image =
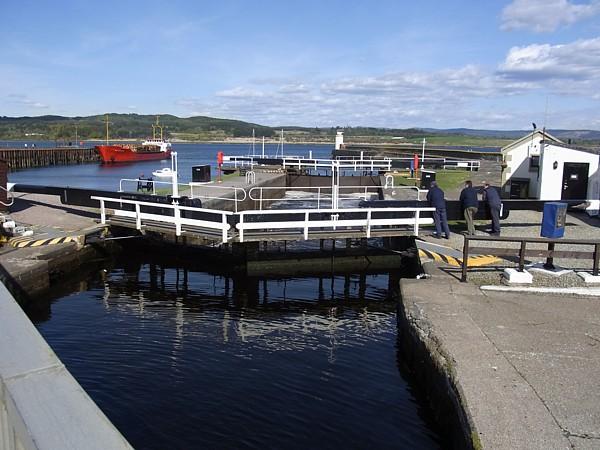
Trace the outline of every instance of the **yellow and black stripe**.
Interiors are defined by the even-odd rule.
[[[434,261],[448,264],[454,266],[462,266],[462,259],[423,249],[419,249],[419,258],[427,258]],[[468,258],[467,265],[469,267],[473,267],[486,265],[496,263],[500,261],[500,259],[492,255],[476,255]]]
[[[17,248],[36,247],[47,245],[55,245],[64,243],[77,242],[79,237],[75,236],[60,236],[62,237],[57,237],[42,239],[33,239],[30,237],[19,237],[10,239],[9,242],[10,245]]]

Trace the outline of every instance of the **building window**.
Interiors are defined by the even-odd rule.
[[[529,159],[529,170],[531,171],[535,171],[539,169],[539,164],[540,156],[531,156]]]

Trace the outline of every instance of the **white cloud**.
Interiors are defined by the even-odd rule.
[[[600,13],[600,1],[596,0],[588,3],[573,3],[566,0],[515,0],[503,9],[501,30],[511,30],[524,29],[536,32],[552,32],[562,26],[569,26],[581,20],[589,18]]]
[[[533,44],[528,46],[511,48],[505,60],[500,66],[500,72],[512,78],[519,78],[525,80],[535,80],[568,79],[575,81],[600,80],[600,37],[595,39],[581,40],[572,43],[555,45],[545,44]]]

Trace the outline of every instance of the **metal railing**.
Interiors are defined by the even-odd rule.
[[[7,203],[0,201],[0,204],[6,207],[11,207],[14,203],[14,195],[11,188],[7,187],[7,188],[0,186],[0,190],[5,191],[7,196]],[[11,187],[15,184],[10,184]]]
[[[166,181],[143,179],[128,179],[120,179],[119,186],[119,192],[130,192],[145,191],[152,194],[152,195],[156,195],[156,189],[157,185],[172,188],[173,184],[171,181]],[[188,184],[179,183],[177,187],[181,187],[185,188],[189,187]],[[128,184],[132,184],[134,186],[129,190],[124,189]]]
[[[222,242],[226,243],[230,238],[229,234],[230,226],[227,218],[235,213],[227,211],[181,206],[175,201],[171,204],[166,204],[104,197],[92,196],[91,199],[100,201],[101,224],[105,224],[107,219],[107,204],[117,204],[111,208],[114,216],[134,218],[137,230],[142,230],[143,226],[149,222],[171,225],[175,226],[175,233],[178,237],[184,232],[183,225],[218,231],[221,235]],[[202,215],[204,219],[199,219],[185,216],[187,211],[191,215]],[[172,215],[163,214],[164,209],[171,211]],[[132,205],[128,208],[123,208],[123,205]],[[217,220],[207,220],[213,218]]]
[[[465,169],[471,171],[478,171],[480,168],[480,160],[452,160],[444,159],[443,169]]]
[[[208,200],[221,200],[230,202],[234,202],[234,211],[237,212],[239,203],[244,201],[247,197],[245,189],[237,187],[229,186],[209,185],[205,183],[197,183],[191,182],[186,184],[178,183],[178,189],[179,193],[193,199]],[[148,194],[157,195],[157,185],[172,189],[168,192],[172,192],[173,182],[142,179],[121,179],[119,185],[119,192],[138,192],[141,189],[143,193],[144,189]],[[135,190],[126,191],[124,187],[130,183],[135,186]]]
[[[234,212],[238,212],[238,204],[247,199],[247,191],[243,188],[228,186],[224,186],[200,184],[198,185],[191,183],[187,185],[190,189],[189,197],[193,199],[210,200],[219,200],[231,202],[234,202]],[[217,193],[223,193],[218,196]],[[215,191],[215,195],[211,194]]]
[[[263,202],[271,202],[283,200],[288,201],[312,201],[316,202],[315,208],[320,209],[323,203],[327,204],[331,204],[332,198],[331,196],[332,186],[300,187],[264,187],[258,186],[248,190],[248,198],[258,203],[258,210],[263,210]],[[368,200],[372,196],[377,195],[382,186],[339,186],[338,190],[355,190],[354,195],[348,194],[343,194],[339,196],[339,200],[358,199]],[[272,191],[277,192],[281,192],[282,190],[294,192],[295,191],[313,193],[317,195],[308,195],[294,198],[286,197],[286,198],[271,196],[268,193]]]
[[[522,272],[524,268],[526,256],[544,257],[548,259],[544,266],[552,270],[554,258],[581,259],[592,259],[593,263],[593,275],[597,276],[599,272],[600,250],[600,241],[596,240],[554,239],[547,238],[486,236],[472,236],[468,235],[464,237],[462,269],[461,281],[466,282],[467,278],[468,258],[470,253],[487,254],[497,256],[508,256],[518,258],[518,270]],[[519,244],[519,248],[479,247],[470,247],[470,241],[489,242],[500,242],[515,243]],[[594,251],[555,250],[556,245],[566,245],[570,247],[574,245],[594,246]],[[541,249],[527,248],[527,244],[547,244],[547,249]]]
[[[246,231],[262,231],[271,236],[275,230],[294,230],[302,232],[304,240],[309,240],[311,230],[327,231],[339,229],[349,232],[364,233],[364,237],[369,238],[373,232],[392,226],[404,225],[412,227],[414,235],[418,236],[420,226],[434,223],[432,217],[422,217],[421,213],[434,211],[434,208],[349,208],[347,209],[323,209],[247,211],[239,212],[239,221],[236,225],[239,235],[239,241],[244,243],[244,235]],[[402,214],[409,217],[400,217]]]

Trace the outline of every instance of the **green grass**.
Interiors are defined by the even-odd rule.
[[[508,139],[491,137],[456,135],[437,135],[433,136],[426,136],[426,142],[430,145],[445,145],[486,147],[484,146],[495,146],[502,147],[514,141],[514,139]],[[415,144],[422,144],[422,138],[412,138],[405,141]]]
[[[472,172],[460,170],[438,170],[436,173],[436,180],[439,187],[443,190],[460,188],[464,182],[472,177]],[[394,185],[413,186],[418,186],[420,181],[413,179],[409,179],[408,173],[394,175]]]

